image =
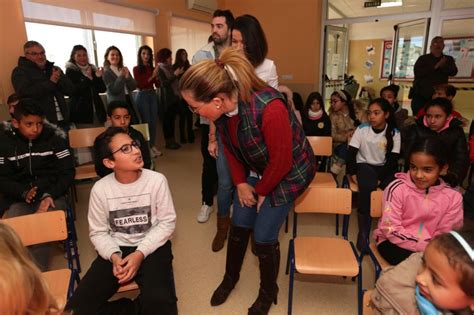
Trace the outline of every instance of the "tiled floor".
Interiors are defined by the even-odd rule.
[[[197,222],[196,217],[201,201],[200,188],[201,165],[202,161],[198,134],[197,143],[184,145],[180,150],[172,151],[168,150],[164,151],[164,156],[156,159],[157,170],[166,176],[170,185],[178,218],[176,230],[173,240],[174,270],[178,301],[179,313],[184,315],[239,314],[246,314],[248,308],[257,296],[259,283],[258,259],[248,250],[239,282],[226,303],[218,307],[211,307],[209,302],[213,291],[221,281],[223,275],[225,262],[225,249],[217,253],[211,252],[211,244],[216,228],[216,216],[214,211],[209,222],[202,224]],[[293,314],[357,314],[356,285],[351,279],[320,277],[309,277],[296,274],[295,280]],[[78,188],[79,202],[77,206],[77,219],[76,224],[78,232],[80,257],[84,274],[96,254],[88,238],[87,209],[91,185],[80,185]],[[288,278],[284,273],[288,244],[292,228],[287,235],[282,229],[280,236],[282,259],[278,284],[280,288],[277,305],[272,306],[270,314],[287,314]],[[298,235],[308,235],[315,233],[322,235],[334,235],[334,216],[305,216],[299,220]],[[373,287],[373,268],[367,257],[364,263],[364,287]],[[54,257],[54,266],[65,264],[61,253]],[[355,217],[350,224],[351,239],[354,239],[356,231]],[[290,228],[292,223],[290,218]]]

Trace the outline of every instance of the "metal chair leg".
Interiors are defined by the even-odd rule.
[[[288,315],[292,315],[292,308],[293,290],[294,282],[295,264],[294,249],[294,245],[292,241],[290,244],[289,252],[290,250],[290,273],[289,286],[288,305]]]

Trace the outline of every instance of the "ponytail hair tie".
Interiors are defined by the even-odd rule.
[[[220,68],[224,69],[224,65],[225,67],[224,63],[219,59],[217,58],[216,57],[215,62]]]

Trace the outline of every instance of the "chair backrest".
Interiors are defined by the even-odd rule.
[[[150,141],[150,135],[148,125],[147,123],[143,123],[141,124],[137,124],[131,125],[132,127],[141,133],[146,141]]]
[[[378,190],[376,191],[371,192],[371,196],[370,213],[371,217],[376,218],[381,217],[382,215],[383,194],[383,191]]]
[[[61,209],[56,211],[51,211],[42,213],[38,213],[10,218],[0,220],[3,223],[13,228],[20,238],[25,246],[27,246],[39,244],[56,241],[64,241],[68,236],[65,212]]]
[[[349,189],[343,188],[328,188],[310,187],[296,200],[294,212],[299,213],[315,213],[338,214],[347,215],[351,213],[352,207],[351,205],[352,193]]]
[[[331,156],[333,152],[332,143],[332,137],[328,136],[308,136],[307,139],[309,142],[313,150],[315,156]]]
[[[97,136],[107,129],[104,127],[97,127],[93,128],[71,129],[69,132],[69,144],[71,148],[81,148],[92,147]]]

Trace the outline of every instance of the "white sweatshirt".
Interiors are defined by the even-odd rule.
[[[169,240],[175,228],[176,215],[171,195],[166,178],[161,174],[147,169],[143,169],[140,177],[134,183],[122,184],[116,180],[114,173],[109,174],[94,184],[91,192],[88,215],[90,239],[99,255],[106,260],[110,260],[111,255],[116,252],[121,252],[119,246],[137,247],[137,249],[143,253],[145,258]]]

